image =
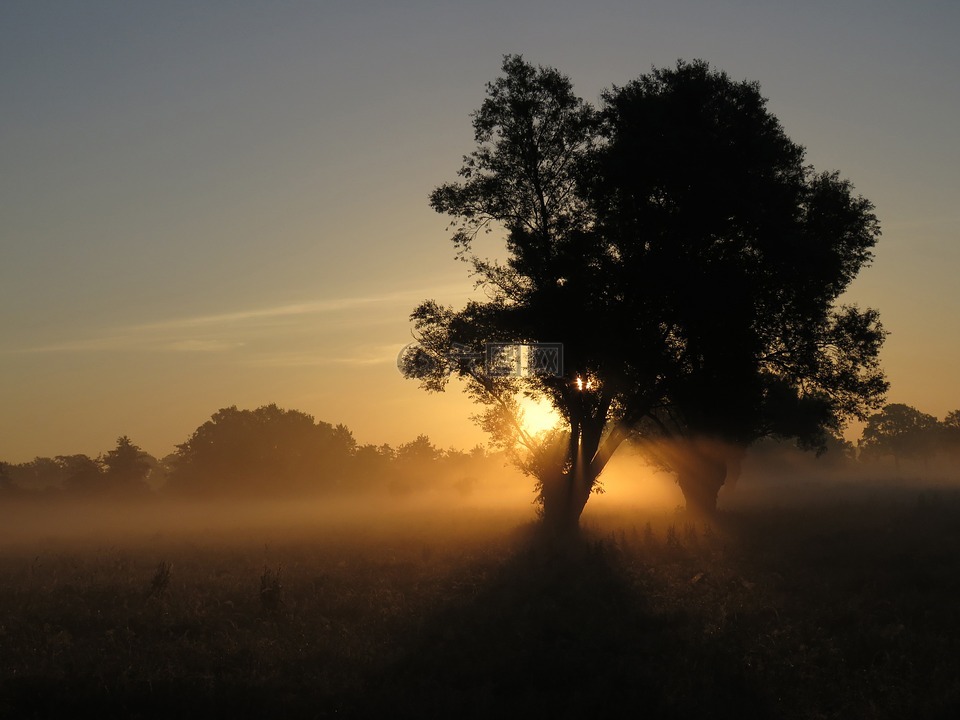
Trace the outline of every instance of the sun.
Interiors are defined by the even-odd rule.
[[[560,421],[560,416],[546,399],[534,400],[524,397],[520,402],[520,408],[522,412],[522,425],[527,432],[533,435],[552,429]]]

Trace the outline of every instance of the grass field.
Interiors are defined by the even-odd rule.
[[[734,505],[714,525],[692,524],[676,510],[608,505],[586,511],[584,541],[562,551],[539,542],[529,527],[530,509],[408,507],[360,512],[227,513],[233,522],[212,522],[212,511],[155,511],[141,519],[125,512],[120,524],[99,532],[87,511],[87,523],[56,522],[40,531],[21,512],[0,539],[0,717],[529,717],[952,718],[960,716],[960,496],[951,490],[846,493],[814,504]]]

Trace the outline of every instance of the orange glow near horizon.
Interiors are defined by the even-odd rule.
[[[372,12],[361,3],[293,3],[268,17],[251,3],[206,3],[198,16],[145,10],[146,4],[106,3],[68,18],[42,3],[19,3],[0,25],[4,64],[19,71],[3,73],[5,190],[0,225],[5,244],[0,273],[0,461],[15,464],[82,453],[93,458],[110,451],[123,434],[156,458],[164,458],[221,408],[278,405],[351,430],[357,443],[397,447],[425,434],[436,447],[467,449],[491,440],[470,418],[479,410],[458,378],[442,393],[427,392],[397,369],[398,352],[413,340],[411,312],[428,298],[454,311],[491,299],[450,240],[452,217],[431,208],[430,191],[458,180],[462,157],[477,147],[470,114],[479,108],[507,50],[570,75],[575,95],[598,107],[605,88],[625,84],[653,67],[671,67],[683,48],[716,48],[713,68],[760,84],[787,136],[809,149],[804,162],[820,170],[836,170],[874,205],[883,231],[870,263],[837,301],[877,309],[888,336],[880,362],[892,385],[886,402],[903,403],[941,419],[960,407],[960,337],[952,331],[960,314],[958,215],[953,191],[960,183],[953,118],[960,114],[960,93],[950,92],[960,51],[951,31],[960,16],[958,3],[925,3],[925,9],[877,12],[851,25],[856,13],[840,2],[812,13],[800,2],[764,9],[762,34],[752,30],[757,13],[700,1],[694,14],[679,3],[664,3],[653,24],[643,3],[580,4],[560,14],[543,1],[510,8],[510,42],[501,48],[475,29],[474,9],[452,5],[441,15],[429,3],[418,3],[397,22],[394,12]],[[567,348],[562,387],[576,402],[611,389],[602,365]],[[494,222],[472,240],[472,252],[492,263],[509,263],[508,228]],[[527,340],[569,341],[565,305],[553,306],[549,326]],[[527,426],[539,433],[558,419],[523,400]],[[825,36],[838,39],[825,54],[805,51]],[[852,420],[844,436],[856,443],[864,425]],[[581,292],[567,272],[563,298]],[[527,348],[522,355],[524,373],[537,367]],[[446,42],[434,41],[440,26],[451,32]],[[149,38],[151,42],[112,42],[111,38]]]

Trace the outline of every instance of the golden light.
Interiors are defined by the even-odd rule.
[[[587,378],[585,381],[581,376],[577,376],[575,381],[578,391],[591,390],[595,389],[597,385],[596,381],[592,378]]]
[[[520,409],[522,413],[521,423],[526,431],[533,436],[551,429],[557,424],[560,418],[553,406],[546,399],[534,400],[525,398],[520,401]]]

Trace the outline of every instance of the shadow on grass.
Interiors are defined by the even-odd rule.
[[[444,563],[377,564],[354,557],[338,577],[336,567],[300,571],[316,581],[289,576],[286,601],[269,614],[263,609],[263,577],[248,592],[206,578],[193,590],[170,591],[170,598],[143,600],[143,592],[94,583],[82,592],[66,584],[49,600],[23,593],[8,598],[9,614],[0,601],[0,641],[36,656],[21,663],[10,652],[0,674],[0,717],[249,718],[357,718],[620,717],[626,715],[660,718],[715,717],[762,718],[777,715],[761,675],[747,667],[746,636],[707,626],[697,602],[710,582],[691,585],[695,567],[678,548],[621,553],[622,544],[589,536],[561,549],[526,533],[501,558],[484,551],[447,574]],[[202,579],[206,568],[236,562],[216,554],[202,559],[196,573]],[[660,566],[655,573],[645,571],[647,561]],[[660,593],[650,603],[643,592]]]
[[[562,549],[531,536],[486,581],[408,631],[415,635],[402,645],[408,649],[385,668],[365,680],[363,693],[342,699],[338,709],[344,716],[458,718],[525,717],[560,718],[633,715],[652,717],[769,717],[768,703],[744,669],[736,646],[722,636],[705,636],[696,618],[681,613],[654,615],[630,579],[615,544],[586,537]]]

